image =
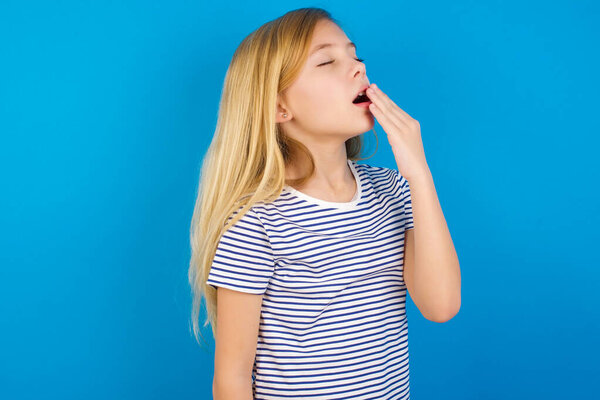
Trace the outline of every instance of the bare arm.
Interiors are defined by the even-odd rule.
[[[398,166],[398,171],[409,183],[411,192],[414,227],[406,232],[405,249],[404,280],[411,297],[421,312],[427,319],[438,322],[446,322],[459,312],[461,301],[461,281],[459,261],[439,201],[427,162],[421,137],[421,124],[395,103],[375,84],[371,84],[366,93],[372,103],[369,108],[385,130]]]
[[[213,382],[213,400],[253,400],[251,380],[230,380],[222,383]]]
[[[461,302],[461,276],[459,262],[437,195],[431,175],[414,177],[410,182],[414,228],[406,231],[405,238],[405,244],[404,279],[410,296],[425,318],[435,322],[445,322],[454,317],[459,311]]]
[[[218,400],[224,399],[231,400],[252,400],[252,369],[255,358],[262,301],[262,295],[251,294],[220,287],[217,290],[217,325],[215,343],[215,363],[213,385],[213,399]]]

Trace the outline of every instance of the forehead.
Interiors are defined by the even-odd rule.
[[[316,25],[313,34],[309,50],[309,54],[311,54],[322,45],[328,43],[335,45],[340,45],[344,46],[350,41],[342,29],[336,24],[328,20],[320,20]]]

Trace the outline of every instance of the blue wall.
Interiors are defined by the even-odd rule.
[[[599,216],[598,175],[599,8],[596,1],[561,1],[277,2],[118,1],[4,2],[0,6],[0,155],[2,220],[0,290],[0,399],[211,399],[214,348],[210,328],[205,328],[206,348],[196,345],[189,331],[190,294],[187,280],[189,226],[201,160],[211,139],[225,71],[237,45],[252,30],[294,8],[322,6],[340,20],[367,65],[368,76],[401,107],[420,122],[427,158],[462,267],[462,308],[456,317],[443,325],[426,320],[410,301],[411,398],[420,399],[589,399],[597,389],[591,382],[600,374],[598,363],[600,258],[597,251]],[[378,123],[379,150],[367,163],[396,168],[384,130]]]

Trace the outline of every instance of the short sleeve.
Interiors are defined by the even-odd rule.
[[[414,229],[414,225],[412,208],[410,186],[408,181],[396,170],[393,170],[400,188],[399,196],[402,206],[404,214],[403,219],[405,226],[405,230]]]
[[[228,228],[219,240],[216,251],[206,283],[214,287],[223,287],[233,290],[254,294],[263,294],[266,290],[269,281],[274,272],[274,260],[272,248],[266,231],[261,221],[251,208],[236,224]]]
[[[412,229],[414,228],[413,214],[412,210],[411,195],[409,183],[403,176],[402,178],[405,183],[403,187],[401,196],[404,200],[405,227],[405,230]]]

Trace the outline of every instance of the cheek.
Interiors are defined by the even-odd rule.
[[[340,93],[339,85],[335,85],[330,81],[319,81],[307,88],[303,92],[302,103],[303,101],[303,109],[311,112],[313,114],[321,114],[340,107],[340,103],[343,99],[343,97]]]

